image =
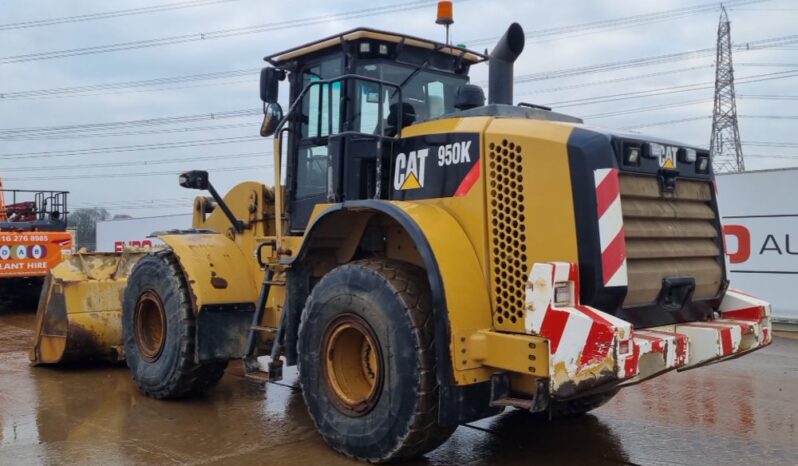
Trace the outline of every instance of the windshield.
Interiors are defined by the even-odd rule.
[[[428,120],[454,111],[454,96],[457,89],[467,82],[467,77],[443,73],[392,63],[372,63],[358,65],[356,74],[373,78],[403,86],[401,91],[403,103],[411,105],[415,115],[414,122]],[[356,130],[365,133],[379,133],[379,102],[383,102],[383,120],[389,117],[391,104],[397,103],[398,97],[395,88],[384,87],[382,99],[379,94],[379,85],[363,81],[357,81],[354,125]]]

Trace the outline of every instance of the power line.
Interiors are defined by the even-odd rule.
[[[790,95],[767,95],[745,94],[738,94],[737,97],[739,98],[761,100],[798,100],[798,96]]]
[[[93,132],[135,127],[149,127],[157,125],[187,123],[254,116],[261,115],[262,110],[258,108],[236,110],[188,115],[153,118],[112,122],[79,124],[41,127],[24,127],[0,129],[0,139],[38,136],[47,136],[74,135],[81,132]],[[562,107],[587,104],[596,99],[614,101],[616,97],[628,95],[626,94],[613,95],[556,102],[550,104]],[[785,77],[792,77],[792,71],[778,72],[751,76],[740,79],[757,83],[754,79],[771,77],[777,80],[783,73]],[[677,90],[673,87],[641,91],[635,94],[644,94],[640,97],[645,97],[652,93],[660,93],[666,91]],[[704,89],[710,82],[688,84],[684,87],[688,90],[695,90]],[[655,75],[659,73],[654,73],[647,75],[639,75],[637,78]],[[549,72],[554,78],[558,72]],[[751,95],[743,95],[748,98],[755,98]],[[572,72],[574,68],[563,71]]]
[[[107,90],[116,90],[135,89],[140,92],[142,87],[159,86],[188,83],[206,80],[215,80],[219,81],[239,77],[247,77],[258,72],[259,68],[235,69],[234,70],[158,78],[143,80],[95,84],[80,86],[8,92],[0,93],[0,101],[39,98],[60,98],[76,94],[82,94]],[[638,58],[606,63],[562,69],[517,76],[515,82],[519,84],[550,79],[556,79],[593,73],[613,71],[642,66],[647,66],[712,56],[714,56],[714,48],[708,48],[661,55]],[[755,44],[756,50],[775,46],[770,44],[777,44],[794,40],[798,42],[797,36],[785,36],[749,42],[748,44]],[[161,90],[185,89],[193,86],[167,87]],[[108,92],[89,95],[108,95]]]
[[[137,127],[147,127],[160,125],[188,123],[255,116],[262,115],[262,109],[257,108],[235,110],[176,116],[161,117],[144,119],[122,121],[64,125],[40,127],[24,127],[0,129],[0,138],[11,136],[30,135],[49,135],[65,133],[70,134],[78,132],[99,131]]]
[[[185,34],[160,38],[110,44],[79,48],[42,52],[0,57],[0,64],[16,63],[121,51],[170,45],[238,36],[327,23],[333,21],[339,21],[353,19],[430,7],[431,3],[427,0],[418,0],[391,5],[386,5],[347,12],[338,14],[317,16],[235,28],[231,28],[201,33]],[[471,0],[458,0],[462,3]]]
[[[516,94],[517,96],[528,95],[534,95],[562,91],[608,84],[614,84],[627,81],[635,81],[653,77],[684,73],[687,72],[714,68],[714,64],[709,65],[696,66],[658,72],[629,76],[625,76],[611,79],[601,80],[594,80],[584,83],[534,90]]]
[[[791,67],[798,67],[798,63],[735,63],[736,67]]]
[[[621,129],[625,130],[633,130],[650,127],[669,125],[678,124],[695,121],[711,119],[711,115],[706,115],[704,116],[694,117],[678,119],[663,121],[637,125],[623,128]]]
[[[733,8],[729,8],[730,10],[739,11],[754,11],[785,12],[798,12],[798,9],[784,8],[739,8],[735,7]]]
[[[710,89],[714,87],[714,81],[703,82],[639,91],[629,92],[597,97],[593,97],[546,103],[546,106],[561,108],[611,102],[655,96],[666,95],[676,93]],[[748,76],[737,80],[737,84],[745,84],[770,80],[783,79],[798,76],[798,71],[785,71]]]
[[[112,18],[153,13],[180,9],[191,8],[231,2],[236,0],[193,0],[160,5],[87,14],[64,17],[25,21],[13,23],[0,24],[0,31],[39,27],[79,22]]]
[[[79,86],[32,90],[0,93],[0,100],[13,100],[26,98],[60,96],[67,94],[80,94],[88,92],[157,86],[209,80],[217,80],[248,76],[253,76],[260,71],[259,67],[233,70],[167,77],[144,80],[104,83]]]
[[[24,98],[28,100],[59,99],[81,97],[85,97],[106,96],[110,95],[117,96],[121,94],[147,93],[193,89],[216,86],[229,86],[239,84],[247,84],[251,86],[253,83],[257,83],[257,78],[247,77],[236,79],[223,79],[216,82],[201,82],[193,84],[173,85],[169,85],[158,87],[135,89],[116,91],[102,91],[72,94],[56,95],[36,96]],[[22,99],[7,99],[5,100],[23,100]],[[0,102],[4,99],[0,98]]]
[[[237,136],[239,137],[218,138],[162,143],[132,145],[69,150],[50,151],[19,153],[0,154],[0,160],[45,158],[84,155],[95,155],[113,153],[145,151],[146,150],[158,150],[191,147],[248,142],[262,140],[261,136]]]
[[[698,99],[694,100],[686,101],[650,106],[619,110],[582,116],[585,119],[598,119],[611,117],[630,114],[636,114],[651,111],[688,106],[704,103],[712,102],[712,99]]]
[[[798,160],[798,154],[794,155],[774,154],[746,154],[746,157],[764,158],[783,159]]]
[[[137,89],[142,87],[184,83],[205,80],[220,80],[250,75],[259,72],[259,68],[250,68],[218,72],[179,76],[157,78],[146,80],[95,84],[82,86],[54,88],[0,93],[0,101],[36,98],[63,97],[67,95],[106,90],[122,90],[130,88]],[[579,67],[562,69],[517,76],[515,82],[519,84],[529,82],[583,75],[591,73],[612,71],[641,66],[660,64],[682,60],[712,56],[713,49],[696,50],[634,59]],[[479,83],[484,85],[488,83],[484,81]]]
[[[182,171],[176,171],[171,171],[154,172],[118,173],[92,174],[83,174],[56,176],[13,177],[4,179],[10,181],[27,181],[42,180],[65,179],[83,179],[106,178],[119,178],[142,177],[179,175]],[[235,167],[231,167],[213,168],[214,173],[219,172],[239,171],[261,169],[270,165],[268,164],[261,164],[259,165],[254,165]]]
[[[336,15],[311,17],[258,25],[226,29],[204,33],[188,34],[161,38],[54,51],[0,57],[0,64],[14,63],[120,51],[143,48],[177,44],[195,41],[206,40],[273,31],[283,29],[313,25],[330,21],[352,19],[411,10],[430,6],[429,2],[425,0],[347,12]],[[561,35],[567,32],[583,32],[589,30],[597,31],[632,26],[710,11],[718,6],[713,2],[697,6],[605,20],[575,25],[532,31],[525,35],[530,38]],[[759,3],[770,0],[730,0],[726,4],[744,4]],[[472,44],[494,42],[495,37],[473,40]],[[470,0],[459,0],[463,2]]]
[[[188,197],[177,197],[175,198],[138,199],[128,199],[120,201],[87,202],[74,204],[76,206],[91,208],[94,207],[119,207],[143,205],[150,205],[154,203],[161,204],[165,204],[188,203],[193,202],[194,198]]]
[[[557,36],[575,37],[583,35],[587,32],[593,33],[605,30],[611,30],[642,25],[716,11],[718,6],[717,1],[694,6],[675,9],[595,21],[573,25],[541,29],[528,32],[524,35],[528,39],[537,39],[545,37],[550,39]],[[499,37],[487,37],[466,42],[471,46],[494,43]],[[724,3],[728,5],[745,5],[765,2],[770,0],[731,0]]]
[[[705,48],[693,50],[624,60],[613,62],[564,69],[516,76],[516,83],[521,83],[583,75],[587,73],[614,71],[635,67],[669,63],[678,61],[715,56],[716,48]],[[790,35],[752,41],[733,47],[741,51],[754,50],[760,50],[773,47],[786,43],[798,43],[798,35]]]
[[[798,147],[798,143],[788,142],[783,142],[761,141],[743,141],[742,144],[747,146],[760,147],[769,147],[790,148],[794,148]]]
[[[73,170],[136,166],[145,166],[169,164],[214,160],[228,160],[246,158],[264,157],[271,156],[271,152],[259,151],[261,152],[253,152],[206,156],[194,156],[186,158],[173,158],[142,160],[138,161],[101,163],[81,164],[52,165],[29,167],[21,167],[15,166],[1,169],[3,173],[12,172],[33,172]]]
[[[798,119],[798,115],[740,115],[740,118],[755,119],[778,120],[794,120]]]
[[[702,116],[692,117],[679,119],[655,122],[643,124],[623,128],[621,129],[630,130],[658,126],[677,124],[687,122],[703,120],[712,118],[711,114]],[[738,115],[738,118],[743,119],[757,118],[766,119],[798,119],[798,116],[770,116],[764,115],[760,116],[754,115]],[[789,145],[789,143],[749,143],[743,142],[742,145],[747,145],[765,147],[798,147],[798,144],[793,145]]]
[[[250,122],[222,125],[187,127],[156,130],[149,130],[118,132],[104,133],[57,133],[49,135],[7,136],[0,136],[0,139],[9,140],[54,140],[77,139],[129,136],[134,136],[175,133],[183,133],[199,131],[215,131],[232,129],[251,128],[255,128],[257,125]]]

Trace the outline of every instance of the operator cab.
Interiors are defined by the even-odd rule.
[[[360,28],[282,52],[265,58],[275,68],[264,68],[261,79],[261,94],[266,115],[260,134],[267,136],[277,131],[287,131],[286,205],[290,232],[304,231],[314,207],[319,203],[374,198],[390,198],[390,163],[396,147],[396,138],[404,127],[484,104],[484,95],[480,88],[468,84],[470,65],[487,60],[488,56],[462,48],[404,35]],[[290,82],[290,106],[286,115],[287,128],[277,128],[283,114],[277,100],[278,81],[286,79]]]

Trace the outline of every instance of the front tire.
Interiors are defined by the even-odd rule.
[[[129,278],[123,300],[123,337],[126,361],[140,390],[147,395],[159,399],[169,399],[195,396],[204,392],[219,381],[227,365],[227,361],[195,363],[195,318],[189,298],[189,291],[181,270],[173,253],[167,249],[149,254],[138,261]]]
[[[341,266],[328,273],[314,288],[306,304],[299,330],[299,376],[308,410],[319,432],[332,448],[349,456],[372,462],[401,461],[421,455],[439,446],[453,433],[456,427],[438,426],[438,386],[435,375],[434,334],[431,297],[424,270],[410,264],[387,260],[364,260]]]

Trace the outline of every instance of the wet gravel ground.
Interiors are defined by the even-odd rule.
[[[138,393],[125,366],[101,365],[80,365],[61,368],[30,368],[27,357],[34,317],[32,313],[0,313],[0,465],[57,464],[96,465],[129,464],[236,464],[294,464],[320,465],[359,464],[329,450],[314,430],[295,382],[295,371],[287,370],[285,382],[262,387],[242,378],[239,366],[232,366],[218,386],[202,399],[176,402],[155,401]],[[605,406],[578,420],[540,422],[517,410],[460,427],[447,443],[414,464],[444,465],[617,464],[694,465],[719,464],[798,464],[798,339],[778,337],[770,347],[743,358],[680,374],[670,374],[625,390]]]

